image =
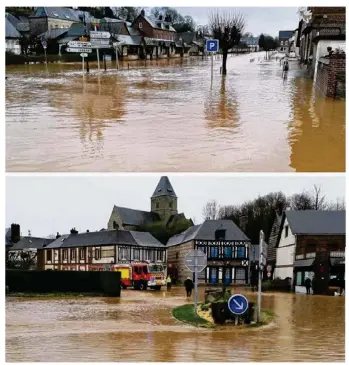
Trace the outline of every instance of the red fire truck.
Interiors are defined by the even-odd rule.
[[[146,290],[148,287],[155,290],[160,290],[162,285],[163,286],[166,284],[165,279],[165,271],[163,265],[158,263],[150,263],[138,262],[140,263],[123,264],[119,264],[113,265],[113,271],[121,271],[121,284],[123,289],[127,288],[132,287],[137,290]]]

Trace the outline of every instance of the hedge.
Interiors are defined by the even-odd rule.
[[[108,296],[120,297],[120,282],[121,276],[120,272],[100,271],[55,271],[47,270],[43,271],[37,270],[6,270],[6,286],[8,286],[10,292],[26,292],[39,293],[64,292],[93,293],[102,293]]]

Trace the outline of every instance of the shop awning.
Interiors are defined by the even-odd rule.
[[[314,261],[313,257],[312,259],[298,260],[295,261],[295,267],[309,267],[313,265]]]

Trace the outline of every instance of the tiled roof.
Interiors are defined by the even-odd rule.
[[[54,241],[46,247],[47,249],[56,248],[80,247],[95,246],[120,245],[127,245],[149,247],[166,247],[161,243],[148,232],[138,232],[123,230],[103,230],[103,231],[83,233],[76,234],[64,235]]]
[[[345,211],[330,211],[308,210],[301,210],[297,211],[286,211],[285,213],[288,223],[293,234],[302,235],[345,235],[346,231],[345,222]]]
[[[293,32],[292,30],[290,31],[279,31],[279,39],[288,39],[292,37],[293,36]]]
[[[20,23],[20,20],[16,17],[13,15],[9,13],[7,13],[5,14],[6,20],[7,18],[10,22],[10,23],[16,27],[17,24]]]
[[[78,13],[74,10],[69,8],[59,7],[38,7],[30,17],[32,18],[43,17],[53,18],[58,19],[74,21],[80,21]]]
[[[124,43],[122,44],[128,45],[139,46],[141,43],[142,37],[140,36],[134,36],[122,35],[118,35],[117,38],[118,41]]]
[[[21,36],[20,34],[13,24],[6,18],[5,21],[5,38],[21,38]]]
[[[20,241],[15,244],[11,247],[11,250],[19,250],[32,248],[33,249],[38,249],[43,248],[50,244],[50,243],[54,241],[53,239],[42,238],[27,236],[25,237],[21,237]]]
[[[68,32],[69,28],[57,28],[55,29],[51,29],[43,33],[38,36],[39,39],[43,39],[47,40],[54,39],[58,38]]]
[[[162,196],[166,196],[177,197],[171,184],[168,177],[166,176],[162,176],[152,196],[152,198]]]
[[[115,206],[114,207],[114,208],[120,216],[124,224],[129,225],[139,226],[143,224],[150,224],[161,219],[159,217],[156,213],[138,210],[123,207]]]
[[[174,236],[169,239],[167,246],[172,246],[184,243],[193,240],[215,240],[215,234],[216,230],[226,230],[226,235],[225,240],[230,241],[250,241],[248,237],[241,231],[233,221],[229,220],[208,220],[203,223],[189,228],[182,233]]]

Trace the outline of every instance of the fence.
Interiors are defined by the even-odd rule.
[[[52,271],[48,270],[44,271],[10,270],[6,270],[6,286],[8,286],[10,292],[24,292],[43,293],[58,292],[102,293],[108,296],[120,297],[120,280],[121,276],[120,272],[96,271]]]

